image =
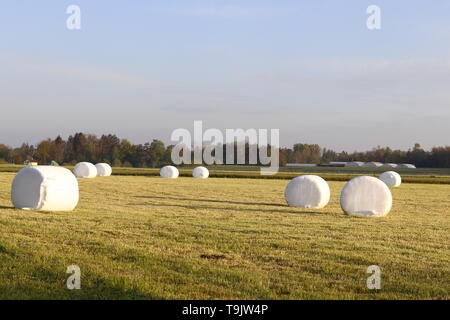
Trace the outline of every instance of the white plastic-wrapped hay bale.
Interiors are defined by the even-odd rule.
[[[170,166],[165,166],[161,168],[160,172],[160,176],[164,178],[176,178],[179,176],[179,172],[177,168],[169,165]]]
[[[328,203],[330,198],[330,190],[327,182],[321,177],[314,175],[302,175],[304,176],[299,176],[291,180],[286,187],[285,192],[285,198],[289,206],[308,208],[313,208],[317,209],[325,207]]]
[[[54,211],[69,211],[74,209],[78,205],[79,196],[78,181],[68,169],[60,167],[50,166],[34,166],[21,169],[16,175],[12,184],[11,197],[14,207],[20,209]]]
[[[354,162],[348,162],[344,165],[347,167],[362,167],[364,164],[364,162],[356,161],[352,161]]]
[[[379,162],[368,162],[364,163],[363,167],[372,168],[377,168],[382,166],[383,164]]]
[[[396,187],[400,186],[401,182],[401,176],[396,172],[392,171],[388,171],[383,173],[379,176],[379,179],[385,183],[388,187]]]
[[[398,164],[397,168],[413,169],[417,168],[416,167],[416,166],[412,164],[408,164],[402,163],[404,164]]]
[[[391,163],[386,163],[381,166],[383,168],[396,168],[397,166],[397,164]]]
[[[194,178],[208,178],[209,176],[209,171],[206,167],[200,166],[195,168],[194,167],[193,174],[192,172]]]
[[[74,175],[78,178],[93,178],[97,176],[97,170],[96,166],[91,163],[87,162],[81,162],[77,164],[76,164],[73,170]]]
[[[380,217],[387,215],[391,209],[392,205],[392,195],[389,189],[384,182],[376,178],[368,176],[361,176],[352,179],[345,185],[340,194],[340,204],[344,212],[350,215]]]
[[[106,163],[97,163],[95,166],[97,170],[97,176],[111,176],[112,172],[112,169],[110,165]]]

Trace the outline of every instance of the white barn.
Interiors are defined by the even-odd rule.
[[[288,163],[287,162],[286,167],[315,167],[318,165],[316,164],[300,163]]]

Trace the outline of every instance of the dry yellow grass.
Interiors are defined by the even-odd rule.
[[[330,182],[332,193],[330,204],[322,210],[309,210],[287,207],[282,196],[287,180],[229,179],[202,179],[182,178],[173,180],[156,177],[138,177],[116,176],[80,181],[80,204],[74,212],[29,212],[12,209],[10,199],[10,184],[14,175],[10,173],[0,173],[0,298],[63,299],[73,298],[151,299],[449,299],[450,279],[450,185],[404,184],[393,191],[394,207],[386,218],[361,218],[344,215],[339,208],[339,194],[344,182]],[[67,265],[80,265],[82,276],[81,290],[68,290],[65,285]],[[367,266],[380,265],[382,272],[382,290],[376,291],[366,289]]]

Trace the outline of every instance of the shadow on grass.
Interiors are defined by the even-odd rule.
[[[251,208],[231,207],[221,207],[207,206],[195,205],[173,204],[149,203],[128,203],[127,206],[138,206],[161,207],[176,207],[188,209],[199,210],[209,210],[232,211],[241,211],[252,212],[275,213],[301,214],[314,215],[333,214],[330,212],[302,211],[277,210],[275,209],[255,209]]]
[[[16,210],[16,208],[12,206],[0,206],[0,209],[12,210]]]
[[[155,199],[173,200],[176,201],[188,201],[205,202],[212,203],[210,202],[219,203],[223,203],[240,205],[259,206],[266,206],[283,207],[287,207],[287,205],[278,204],[270,203],[248,202],[243,202],[224,200],[209,199],[187,198],[166,197],[158,196],[135,196],[136,198]]]
[[[54,211],[36,210],[22,209],[16,208],[12,206],[11,207],[5,206],[0,206],[0,210],[7,210],[14,211],[20,213],[20,212],[30,214],[41,214],[39,215],[46,214],[50,214],[61,213],[64,211]]]
[[[96,300],[100,299],[119,300],[160,300],[165,298],[155,294],[141,291],[137,288],[125,286],[121,280],[126,279],[123,277],[117,277],[116,281],[111,280],[97,274],[93,274],[85,275],[81,281],[81,289],[77,290],[70,290],[67,288],[66,281],[70,274],[66,274],[62,272],[57,273],[48,266],[42,266],[42,268],[29,271],[28,276],[35,281],[30,282],[20,283],[13,285],[0,284],[0,299],[11,300],[84,300],[89,299]]]

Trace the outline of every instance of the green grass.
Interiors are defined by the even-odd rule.
[[[219,178],[234,178],[257,179],[293,179],[293,178],[303,174],[317,174],[319,175],[328,181],[347,181],[357,176],[366,175],[377,177],[386,170],[380,171],[371,171],[355,173],[343,173],[335,172],[334,168],[328,168],[328,172],[324,170],[320,172],[308,171],[285,172],[281,171],[274,175],[261,175],[259,171],[245,171],[241,170],[237,171],[227,170],[210,170],[210,177]],[[412,175],[406,174],[400,172],[402,177],[402,181],[408,183],[439,184],[450,184],[450,175],[434,175],[416,174]],[[113,173],[115,175],[138,176],[159,176],[160,169],[142,168],[114,168]],[[180,168],[180,176],[185,177],[192,177],[192,169]]]
[[[261,175],[258,166],[214,165],[216,166],[208,166],[210,173],[210,177],[219,178],[237,178],[260,179],[291,179],[302,174],[317,174],[329,181],[347,181],[357,176],[364,175],[368,175],[378,177],[382,172],[390,170],[385,168],[362,168],[308,167],[299,168],[285,167],[281,167],[279,172],[274,175]],[[443,184],[450,184],[450,168],[423,168],[419,169],[393,169],[401,175],[403,182],[412,183]],[[159,176],[160,169],[156,168],[114,168],[113,175],[137,176]],[[15,165],[0,165],[0,172],[16,172],[25,166]],[[180,176],[187,177],[192,177],[192,166],[180,166]],[[69,170],[73,167],[67,167]]]
[[[202,180],[189,178],[169,179],[140,176],[116,176],[79,181],[81,198],[78,208],[72,212],[37,212],[12,209],[9,197],[13,173],[0,173],[0,299],[7,299],[307,299],[450,299],[450,249],[450,185],[406,184],[393,190],[394,207],[386,218],[361,218],[344,215],[339,208],[339,194],[344,182],[330,182],[332,193],[330,204],[320,211],[286,207],[283,196],[286,180],[244,179],[221,179],[213,178]],[[382,290],[374,291],[366,289],[367,267],[374,264],[382,269]],[[67,267],[73,264],[80,266],[82,274],[81,290],[68,290],[65,285]]]
[[[283,172],[325,173],[348,174],[372,174],[381,173],[388,170],[393,170],[402,174],[411,175],[450,175],[450,168],[418,168],[414,169],[398,168],[372,168],[354,167],[356,168],[348,167],[335,167],[318,166],[314,167],[280,167],[278,171]],[[260,171],[260,166],[241,165],[207,165],[211,170],[224,171]],[[191,169],[197,165],[183,165],[180,167],[184,168]]]

